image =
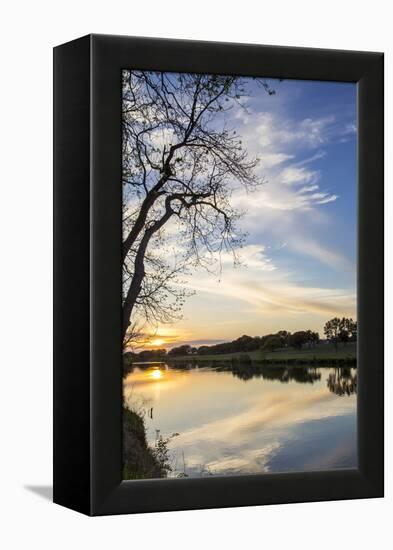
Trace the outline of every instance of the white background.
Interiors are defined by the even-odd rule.
[[[51,479],[52,304],[52,224],[51,220],[52,194],[52,47],[87,33],[100,33],[185,38],[283,45],[385,51],[387,126],[386,152],[392,148],[392,70],[392,21],[388,1],[277,1],[151,0],[143,2],[110,0],[49,2],[36,0],[3,3],[1,16],[0,115],[1,148],[0,207],[1,316],[0,439],[0,540],[3,548],[112,548],[171,549],[218,548],[286,548],[297,549],[388,548],[392,540],[392,438],[387,430],[386,499],[236,509],[95,518],[91,519],[55,505],[36,491],[47,494]],[[390,341],[392,293],[387,288],[387,337],[388,343],[386,367],[387,423],[390,428],[392,386]],[[392,213],[391,164],[387,158],[387,210]],[[387,249],[387,279],[392,278],[392,255]],[[387,215],[387,243],[392,235],[392,215]]]

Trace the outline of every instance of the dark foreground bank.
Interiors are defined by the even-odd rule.
[[[156,456],[154,450],[149,447],[147,443],[144,422],[141,416],[125,407],[123,407],[123,479],[135,479],[158,478],[166,477],[166,471],[162,466]]]

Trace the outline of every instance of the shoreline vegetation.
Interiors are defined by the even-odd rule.
[[[175,363],[187,361],[198,362],[224,362],[266,365],[282,365],[343,366],[356,365],[357,353],[357,322],[350,318],[341,318],[335,317],[326,322],[324,328],[325,340],[320,339],[319,333],[311,330],[302,330],[292,333],[285,330],[281,330],[275,333],[256,336],[242,335],[234,340],[210,345],[202,345],[196,348],[189,344],[183,344],[168,350],[164,348],[143,349],[138,352],[126,350],[123,356],[125,365],[140,362],[160,362]]]
[[[155,458],[151,448],[147,445],[146,433],[143,416],[123,406],[123,479],[141,479],[153,477],[163,477],[163,472]]]
[[[314,347],[309,349],[294,350],[288,349],[278,350],[271,352],[264,352],[259,350],[246,352],[238,352],[223,354],[208,354],[204,355],[194,354],[176,355],[155,353],[140,355],[136,355],[130,352],[123,353],[123,361],[125,369],[133,364],[147,362],[175,364],[187,362],[192,363],[210,363],[214,365],[218,365],[223,364],[227,365],[233,364],[237,365],[242,364],[261,366],[305,366],[332,367],[349,366],[356,367],[357,361],[357,347],[356,342],[350,342],[336,346],[332,344],[318,344]]]
[[[172,470],[170,469],[168,443],[177,433],[166,439],[159,434],[154,447],[150,446],[147,441],[145,424],[143,411],[136,412],[123,405],[123,480],[135,479],[160,478],[167,477],[167,473]]]

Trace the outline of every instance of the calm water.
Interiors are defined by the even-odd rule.
[[[125,402],[133,409],[144,413],[148,440],[153,446],[158,434],[168,437],[175,433],[169,444],[173,471],[170,475],[186,474],[190,476],[225,475],[272,472],[282,472],[356,467],[356,369],[320,368],[260,368],[244,365],[234,370],[222,370],[218,367],[190,364],[172,366],[165,363],[138,364],[124,379]]]

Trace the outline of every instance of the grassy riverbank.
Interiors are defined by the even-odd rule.
[[[146,434],[143,418],[135,412],[123,407],[123,479],[135,479],[158,478],[166,477],[166,470],[162,467],[153,450],[147,445]]]
[[[297,350],[291,349],[285,349],[272,352],[257,351],[222,354],[175,356],[169,355],[163,359],[163,361],[172,362],[182,362],[186,361],[205,362],[254,362],[259,364],[280,365],[315,365],[324,366],[348,364],[352,365],[356,365],[356,343],[349,343],[345,345],[341,344],[337,347],[337,351],[333,344],[320,344],[314,348]]]

